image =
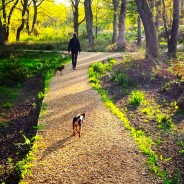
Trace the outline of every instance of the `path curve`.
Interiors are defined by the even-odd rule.
[[[46,125],[44,131],[39,132],[39,134],[42,138],[42,144],[37,153],[36,154],[36,159],[33,163],[32,172],[32,176],[26,176],[23,181],[32,184],[104,184],[150,184],[159,183],[153,174],[149,173],[145,163],[147,163],[143,155],[138,150],[134,142],[127,131],[124,128],[121,121],[106,108],[101,100],[97,92],[93,90],[88,82],[87,71],[92,62],[123,55],[120,53],[91,53],[84,52],[79,55],[77,69],[72,71],[71,64],[66,65],[62,75],[57,75],[51,79],[50,89],[44,100],[48,105],[46,117],[40,119],[38,123]],[[72,136],[72,119],[76,114],[86,112],[86,118],[83,129],[81,138],[80,139],[76,136]]]

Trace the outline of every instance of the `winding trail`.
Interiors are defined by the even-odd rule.
[[[99,184],[152,184],[159,183],[158,179],[148,171],[145,158],[138,150],[128,131],[125,130],[121,121],[106,108],[100,98],[97,92],[93,90],[88,81],[87,71],[91,63],[98,60],[103,60],[108,58],[122,56],[122,53],[84,53],[79,54],[77,70],[72,70],[71,64],[66,65],[62,75],[57,75],[53,77],[50,85],[50,89],[43,101],[48,104],[46,117],[40,118],[39,123],[45,125],[44,130],[39,132],[39,134],[42,138],[42,144],[36,154],[36,159],[33,163],[32,172],[32,176],[26,176],[23,182],[26,182],[30,184],[47,184]],[[76,136],[72,136],[72,119],[76,114],[86,112],[86,119],[83,126],[82,135],[80,139]]]

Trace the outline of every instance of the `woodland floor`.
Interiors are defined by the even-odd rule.
[[[121,59],[119,62],[121,64],[116,65],[113,69],[113,71],[120,71],[128,76],[128,78],[131,82],[135,82],[137,85],[136,89],[145,92],[145,98],[148,103],[149,104],[139,108],[132,107],[128,102],[128,96],[131,86],[128,90],[125,86],[124,90],[120,85],[113,81],[113,78],[109,75],[103,77],[101,83],[102,87],[108,91],[108,94],[113,101],[122,111],[126,111],[126,115],[129,120],[133,126],[138,130],[143,130],[147,136],[151,136],[156,144],[153,149],[157,154],[163,156],[163,158],[167,158],[172,159],[168,162],[165,162],[158,159],[158,165],[169,173],[169,178],[172,174],[176,179],[180,174],[181,178],[181,183],[184,183],[184,155],[178,152],[181,150],[181,144],[179,147],[179,141],[184,141],[184,80],[183,82],[175,76],[167,69],[168,63],[163,64],[158,68],[154,71],[153,69],[156,65],[147,60],[141,60],[133,59],[133,62],[127,62],[121,63]],[[157,109],[159,113],[164,114],[170,116],[175,125],[176,130],[171,131],[165,131],[159,129],[154,117],[149,117],[142,112],[142,111],[146,106],[154,111]],[[173,104],[173,102],[179,105],[179,108],[176,110]],[[181,172],[178,175],[178,169]]]
[[[33,127],[37,125],[40,109],[41,101],[38,97],[38,93],[43,89],[42,79],[40,75],[37,75],[33,77],[28,79],[24,84],[20,90],[20,95],[12,108],[8,110],[0,108],[0,114],[1,112],[0,121],[1,124],[0,129],[0,182],[6,181],[6,183],[10,184],[14,184],[18,183],[19,179],[19,172],[15,168],[15,164],[23,159],[30,149],[29,145],[21,144],[25,142],[23,135],[30,139],[36,135],[36,131]],[[33,106],[34,103],[37,106]]]
[[[144,130],[147,134],[152,135],[155,141],[159,139],[163,140],[160,146],[154,146],[155,151],[167,158],[171,157],[173,159],[167,163],[159,162],[160,166],[165,169],[171,174],[176,171],[175,168],[178,168],[181,172],[182,183],[184,183],[184,156],[179,153],[180,148],[177,144],[177,140],[184,140],[184,113],[174,111],[168,104],[173,101],[177,101],[180,97],[184,96],[184,83],[180,83],[180,85],[173,83],[165,92],[162,87],[169,82],[173,77],[171,74],[166,77],[159,75],[153,78],[151,74],[152,67],[148,61],[145,60],[138,63],[131,63],[119,64],[115,66],[114,70],[121,70],[138,83],[138,89],[142,90],[146,92],[146,99],[152,103],[151,105],[154,106],[161,104],[161,111],[169,114],[173,114],[172,118],[178,130],[177,133],[162,133],[158,136],[158,130],[153,119],[150,123],[145,123],[145,116],[140,111],[129,106],[127,102],[128,98],[127,94],[120,86],[115,83],[107,76],[102,79],[102,84],[104,88],[108,90],[109,94],[113,99],[115,104],[121,109],[128,108],[127,117],[135,128]],[[14,106],[14,107],[7,111],[1,111],[0,122],[9,122],[3,126],[0,126],[0,182],[5,181],[9,184],[16,184],[19,180],[17,172],[16,172],[14,163],[23,159],[29,149],[24,145],[16,144],[25,142],[22,134],[29,138],[33,137],[37,132],[32,127],[37,125],[41,102],[38,98],[37,95],[43,86],[41,77],[38,75],[27,81],[21,90],[20,96]],[[98,152],[92,156],[92,157],[99,153],[106,160],[110,159],[112,152],[117,159],[124,154],[118,155],[119,149],[118,145],[112,145],[115,147],[111,150],[105,150],[104,146],[104,152]],[[104,171],[96,169],[95,174],[90,176],[90,181],[85,179],[80,183],[94,183],[98,181],[102,183],[111,183],[110,180],[111,176],[106,178],[108,182],[104,181],[101,177],[101,180],[97,180],[97,175],[103,175]],[[113,168],[123,170],[120,172],[130,171],[126,168],[122,168],[121,164],[127,167],[135,167],[125,160],[129,157],[127,152],[126,154],[127,158],[117,167],[115,162]],[[159,180],[155,180],[154,176],[150,175],[146,170],[142,175],[142,181],[149,183],[149,178],[150,176],[155,183],[160,183]],[[130,155],[136,156],[134,162],[141,162],[139,151],[128,148]],[[143,170],[139,166],[146,167],[144,164],[140,164],[136,170],[141,171]],[[63,139],[63,145],[70,138]],[[52,146],[44,153],[51,152]],[[33,179],[31,183],[40,183]],[[33,105],[33,102],[37,104],[36,109]],[[73,169],[78,165],[74,162]],[[131,183],[138,183],[136,179]],[[93,160],[98,164],[99,160]],[[133,178],[134,173],[131,173],[131,177]],[[117,141],[121,143],[118,136]],[[62,150],[66,148],[61,145]],[[108,170],[109,166],[104,169]],[[152,99],[156,99],[153,103]],[[115,177],[116,173],[112,173]],[[31,181],[31,177],[27,179]],[[89,160],[92,159],[86,156]],[[97,173],[101,171],[103,173]]]

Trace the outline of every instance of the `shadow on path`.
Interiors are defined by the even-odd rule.
[[[66,146],[67,145],[69,144],[64,144],[74,136],[72,135],[71,135],[67,137],[61,140],[60,140],[57,142],[53,144],[44,151],[42,157],[39,161],[45,160],[44,159],[45,157],[53,152],[58,150]],[[70,144],[73,142],[69,143]]]

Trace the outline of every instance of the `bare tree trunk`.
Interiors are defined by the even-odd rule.
[[[2,0],[2,8],[3,22],[5,23],[2,24],[3,28],[3,34],[4,40],[6,37],[6,27],[7,29],[6,20],[6,5],[4,4],[6,4],[5,0]]]
[[[135,0],[137,5],[139,14],[140,14],[143,24],[145,32],[146,40],[146,53],[147,57],[151,57],[155,58],[159,56],[159,52],[158,37],[155,25],[154,17],[152,12],[148,4],[147,0]]]
[[[5,40],[8,41],[9,37],[9,26],[10,28],[11,17],[15,8],[18,3],[19,0],[16,0],[14,4],[10,10],[10,12],[8,18],[7,27],[6,32],[6,36]]]
[[[28,7],[27,10],[26,9],[27,13],[26,27],[28,35],[30,35],[30,28],[29,23],[30,15]]]
[[[181,19],[184,18],[184,0],[181,0]]]
[[[86,26],[89,43],[89,46],[93,46],[94,44],[93,28],[93,18],[91,6],[91,0],[85,0],[84,3],[85,12],[86,22]]]
[[[138,28],[137,37],[137,45],[140,46],[141,46],[141,19],[139,15],[138,14],[137,21],[138,26],[137,30]]]
[[[159,29],[159,27],[160,25],[159,20],[161,16],[161,12],[160,8],[161,2],[162,1],[158,0],[155,2],[156,10],[156,17],[155,15],[156,22],[155,22],[157,33]]]
[[[37,17],[37,13],[38,9],[36,3],[38,1],[34,0],[31,2],[33,2],[34,12],[32,25],[31,32],[32,33],[34,29],[36,23]]]
[[[125,34],[124,36],[125,30],[125,24],[126,14],[126,10],[127,0],[121,0],[121,6],[119,20],[119,28],[118,43],[118,50],[120,51],[124,51],[125,49]]]
[[[116,43],[117,39],[117,12],[118,8],[119,0],[112,0],[114,12],[113,25],[113,32],[112,43]]]
[[[74,30],[77,34],[78,36],[78,28],[79,24],[78,19],[79,15],[78,11],[80,10],[78,10],[79,2],[81,0],[71,0],[73,13],[73,20],[74,18],[73,22],[74,26]]]
[[[178,35],[179,23],[179,11],[180,13],[179,9],[180,11],[179,6],[179,0],[173,0],[173,19],[171,33],[171,37],[169,41],[168,49],[168,53],[170,56],[174,56],[174,57],[176,56],[177,42]]]
[[[26,21],[24,17],[27,9],[28,4],[28,0],[24,0],[23,3],[22,17],[22,21],[21,24],[17,30],[16,39],[16,41],[19,41],[20,39],[20,34],[22,30],[24,27],[24,25]]]
[[[4,33],[3,24],[2,26],[1,16],[0,19],[0,59],[2,57],[4,45],[5,45]]]
[[[166,11],[165,0],[162,0],[163,11],[162,15],[164,26],[166,36],[167,44],[167,48],[169,45],[169,38],[170,40],[169,35],[170,35],[168,29],[166,17]]]
[[[95,36],[97,40],[98,34],[98,12],[99,14],[98,7],[99,3],[98,0],[95,1],[96,5],[95,3],[96,8],[95,21]]]

